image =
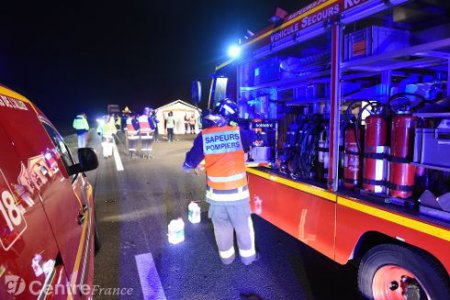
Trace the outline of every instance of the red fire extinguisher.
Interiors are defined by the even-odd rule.
[[[388,186],[390,195],[399,198],[406,198],[411,197],[413,193],[416,167],[410,163],[412,159],[413,151],[413,138],[414,130],[417,119],[408,113],[399,112],[392,118],[391,129],[391,152],[389,168],[389,181]]]
[[[361,138],[361,128],[350,125],[345,130],[344,155],[343,178],[343,186],[348,189],[353,189],[360,185],[361,169],[360,164],[361,156],[361,152],[359,148],[357,138],[360,142]]]
[[[375,114],[367,117],[366,120],[366,127],[364,144],[363,181],[363,189],[369,192],[376,193],[386,193],[387,166],[388,168],[387,157],[389,148],[387,146],[387,122],[381,114]]]

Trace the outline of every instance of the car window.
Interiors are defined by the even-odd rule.
[[[64,140],[61,136],[53,127],[48,124],[43,122],[42,124],[52,140],[52,141],[55,145],[60,155],[65,168],[66,168],[66,172],[69,168],[75,164],[70,151],[66,144],[65,144]],[[76,174],[70,176],[72,181],[76,178]]]

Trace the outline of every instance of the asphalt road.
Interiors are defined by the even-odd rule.
[[[183,136],[171,144],[164,140],[153,145],[153,159],[129,158],[121,137],[118,141],[118,148],[124,170],[118,172],[114,158],[104,159],[99,155],[100,167],[87,175],[95,186],[95,196],[97,224],[102,243],[102,249],[95,259],[95,284],[104,289],[94,299],[223,299],[242,299],[242,294],[256,294],[261,299],[358,299],[356,288],[356,269],[350,266],[340,266],[280,230],[257,216],[253,216],[257,246],[262,258],[250,266],[245,266],[238,260],[225,267],[219,260],[211,223],[207,216],[207,203],[201,201],[202,219],[200,224],[189,224],[187,217],[187,206],[191,200],[204,200],[205,177],[184,173],[181,167],[186,152],[192,144],[193,136]],[[167,236],[168,222],[181,216],[185,223],[185,242],[175,245],[169,244]],[[93,135],[90,144],[101,154],[99,138]],[[121,296],[112,296],[114,288],[129,293]]]

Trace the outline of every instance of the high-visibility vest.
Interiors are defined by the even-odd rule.
[[[114,123],[114,120],[110,120],[106,122],[105,122],[102,127],[102,135],[105,137],[111,137],[112,135],[117,133],[117,130]]]
[[[73,128],[77,130],[89,130],[89,126],[87,121],[85,117],[81,115],[77,115],[73,122]]]
[[[130,116],[129,119],[128,117],[126,121],[127,135],[129,136],[133,136],[137,135],[137,131],[134,127],[132,123],[132,119],[133,120]]]
[[[143,134],[149,134],[151,131],[150,125],[148,121],[148,117],[145,115],[141,115],[138,119],[139,124],[140,128],[140,133]]]
[[[205,160],[205,166],[207,178],[207,185],[214,190],[229,190],[241,188],[247,185],[247,180],[244,153],[239,128],[234,126],[226,126],[222,127],[213,127],[202,130],[203,145],[203,149]]]

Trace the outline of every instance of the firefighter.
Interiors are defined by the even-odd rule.
[[[235,102],[229,99],[221,101],[212,114],[207,115],[203,121],[203,130],[194,141],[194,145],[187,154],[183,167],[187,171],[198,168],[200,163],[204,158],[207,181],[206,201],[210,204],[208,216],[212,221],[220,258],[225,265],[233,262],[235,258],[235,250],[233,240],[235,230],[236,234],[240,258],[245,265],[249,265],[258,257],[255,249],[254,232],[250,209],[248,184],[245,166],[244,151],[248,151],[254,137],[254,133],[240,129],[236,123],[238,108]]]
[[[150,114],[149,121],[151,121],[151,123],[149,124],[153,125],[154,129],[154,140],[157,144],[159,136],[159,130],[158,125],[159,121],[157,117],[157,111],[155,108]]]
[[[143,115],[147,117],[147,121],[149,125],[149,127],[151,131],[155,131],[156,129],[156,122],[158,122],[157,120],[155,123],[154,119],[154,115],[156,119],[156,110],[153,109],[149,107],[145,107],[144,110]]]
[[[76,130],[78,139],[78,148],[82,148],[86,147],[87,143],[88,133],[89,129],[89,125],[88,123],[86,114],[82,113],[78,115],[77,115],[73,121],[73,128]]]
[[[150,158],[151,156],[152,147],[153,141],[153,123],[150,119],[149,115],[151,110],[150,108],[146,107],[143,114],[138,118],[140,130],[141,147],[142,155],[145,159],[145,157]]]
[[[137,146],[139,139],[139,124],[134,114],[130,114],[127,119],[126,122],[126,135],[128,147],[129,155],[132,157],[134,153],[135,154],[137,150]]]
[[[154,142],[158,142],[158,137],[159,133],[158,126],[159,121],[157,118],[157,111],[158,110],[147,107],[144,110],[144,115],[146,115],[147,116],[149,125],[152,131],[153,131],[152,134]]]

